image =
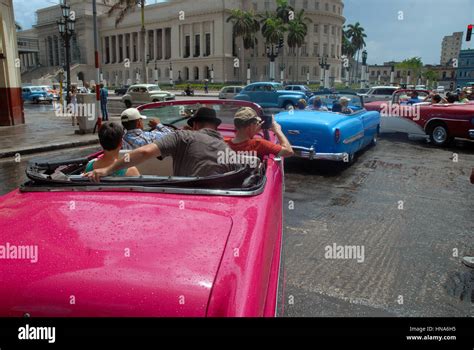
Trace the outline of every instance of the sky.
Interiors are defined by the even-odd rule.
[[[366,40],[369,64],[381,64],[386,61],[394,60],[398,61],[416,56],[421,57],[425,64],[439,64],[442,38],[446,35],[450,35],[454,32],[461,31],[465,32],[468,24],[474,24],[474,0],[344,0],[345,7],[344,12],[346,19],[346,24],[360,23],[367,35]],[[35,11],[40,8],[51,6],[58,4],[60,0],[13,0],[16,21],[26,29],[31,28],[35,20]],[[465,42],[463,48],[468,48]],[[470,48],[474,48],[473,42]],[[150,0],[153,4],[155,0]]]

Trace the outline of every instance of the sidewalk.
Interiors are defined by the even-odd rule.
[[[56,117],[50,105],[25,105],[25,114],[26,124],[9,127],[0,127],[0,158],[4,158],[13,157],[17,154],[23,155],[84,146],[98,144],[98,138],[97,134],[77,135],[73,132],[79,127],[73,127],[70,118],[66,118]],[[112,117],[111,120],[120,119]]]

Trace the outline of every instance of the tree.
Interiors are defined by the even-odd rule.
[[[366,46],[365,39],[367,36],[365,33],[365,28],[361,27],[359,22],[356,22],[354,25],[350,24],[347,29],[346,33],[352,44],[353,48],[357,54],[356,65],[356,72],[358,72],[359,59],[361,50]]]
[[[272,15],[267,12],[264,16],[260,16],[262,25],[261,29],[262,35],[265,40],[266,46],[273,46],[275,47],[279,45],[280,41],[284,39],[287,28],[282,19]],[[272,57],[271,62],[271,70],[274,64],[274,60]],[[271,77],[274,72],[270,72]]]
[[[245,50],[254,49],[257,42],[256,34],[260,28],[260,24],[253,13],[254,12],[249,12],[238,9],[231,9],[231,15],[227,18],[227,22],[231,22],[233,26],[233,40],[240,37],[242,41],[242,46]],[[243,54],[241,64],[239,64],[239,71],[242,71],[242,68],[245,68],[244,56]]]
[[[291,11],[295,12],[293,7],[289,5],[287,0],[277,0],[276,3],[277,3],[276,16],[281,19],[283,23],[288,24],[290,20],[290,13]]]
[[[303,24],[295,19],[288,24],[288,34],[287,43],[289,48],[293,49],[295,59],[298,61],[299,53],[297,52],[301,47],[305,41],[305,39],[307,32]],[[298,66],[298,62],[296,63],[296,81],[295,79],[295,72],[293,72],[293,82],[297,81],[299,75]]]
[[[142,73],[144,76],[144,82],[147,83],[148,81],[148,76],[146,70],[147,62],[145,42],[145,33],[146,35],[145,22],[144,9],[146,0],[116,0],[115,4],[111,7],[107,13],[110,18],[114,13],[114,12],[118,11],[118,14],[115,19],[115,27],[117,27],[123,20],[128,13],[135,11],[136,7],[140,5],[141,9],[141,47],[142,69]],[[104,0],[104,4],[108,4],[108,0]]]
[[[406,70],[413,74],[410,75],[415,79],[421,74],[423,67],[423,63],[420,57],[411,57],[413,58],[406,59],[403,61],[397,64],[396,67],[398,69]]]

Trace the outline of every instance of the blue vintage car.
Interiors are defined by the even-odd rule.
[[[25,86],[27,87],[22,87],[22,98],[24,102],[29,101],[33,103],[37,103],[46,102],[50,103],[53,101],[53,97],[51,96],[45,91],[40,87],[34,86]]]
[[[263,108],[281,108],[288,109],[297,106],[299,100],[303,99],[307,100],[307,96],[304,92],[290,91],[285,90],[282,84],[273,82],[260,82],[251,84],[245,87],[234,99],[247,101],[255,103],[259,105]]]
[[[283,131],[288,138],[294,149],[296,156],[304,158],[340,161],[352,163],[356,153],[367,146],[376,144],[379,131],[381,118],[379,113],[365,110],[362,98],[353,93],[337,92],[339,93],[317,93],[310,101],[319,97],[328,111],[315,111],[311,106],[305,111],[291,110],[280,113],[276,116],[276,120],[282,127]],[[349,100],[349,107],[353,113],[345,114],[331,111],[333,107],[342,97]],[[348,109],[347,113],[352,112]]]

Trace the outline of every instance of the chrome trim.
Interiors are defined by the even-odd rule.
[[[345,159],[347,159],[348,153],[316,153],[315,149],[313,147],[309,148],[295,146],[291,146],[295,152],[295,156],[301,158],[303,158],[311,160],[325,160],[338,161],[342,161]]]
[[[38,186],[39,187],[20,185],[20,192],[102,192],[125,192],[148,193],[182,194],[193,195],[223,196],[232,197],[249,197],[258,195],[264,192],[266,181],[266,177],[265,175],[261,186],[257,189],[252,191],[236,190],[199,189],[187,188],[163,187],[130,186],[102,186],[98,185],[84,186],[56,187]]]
[[[344,140],[343,143],[345,144],[349,144],[354,142],[364,137],[364,132],[362,131],[357,134]]]
[[[474,129],[470,129],[472,130],[469,130],[469,134],[470,138],[473,138],[474,140]]]

